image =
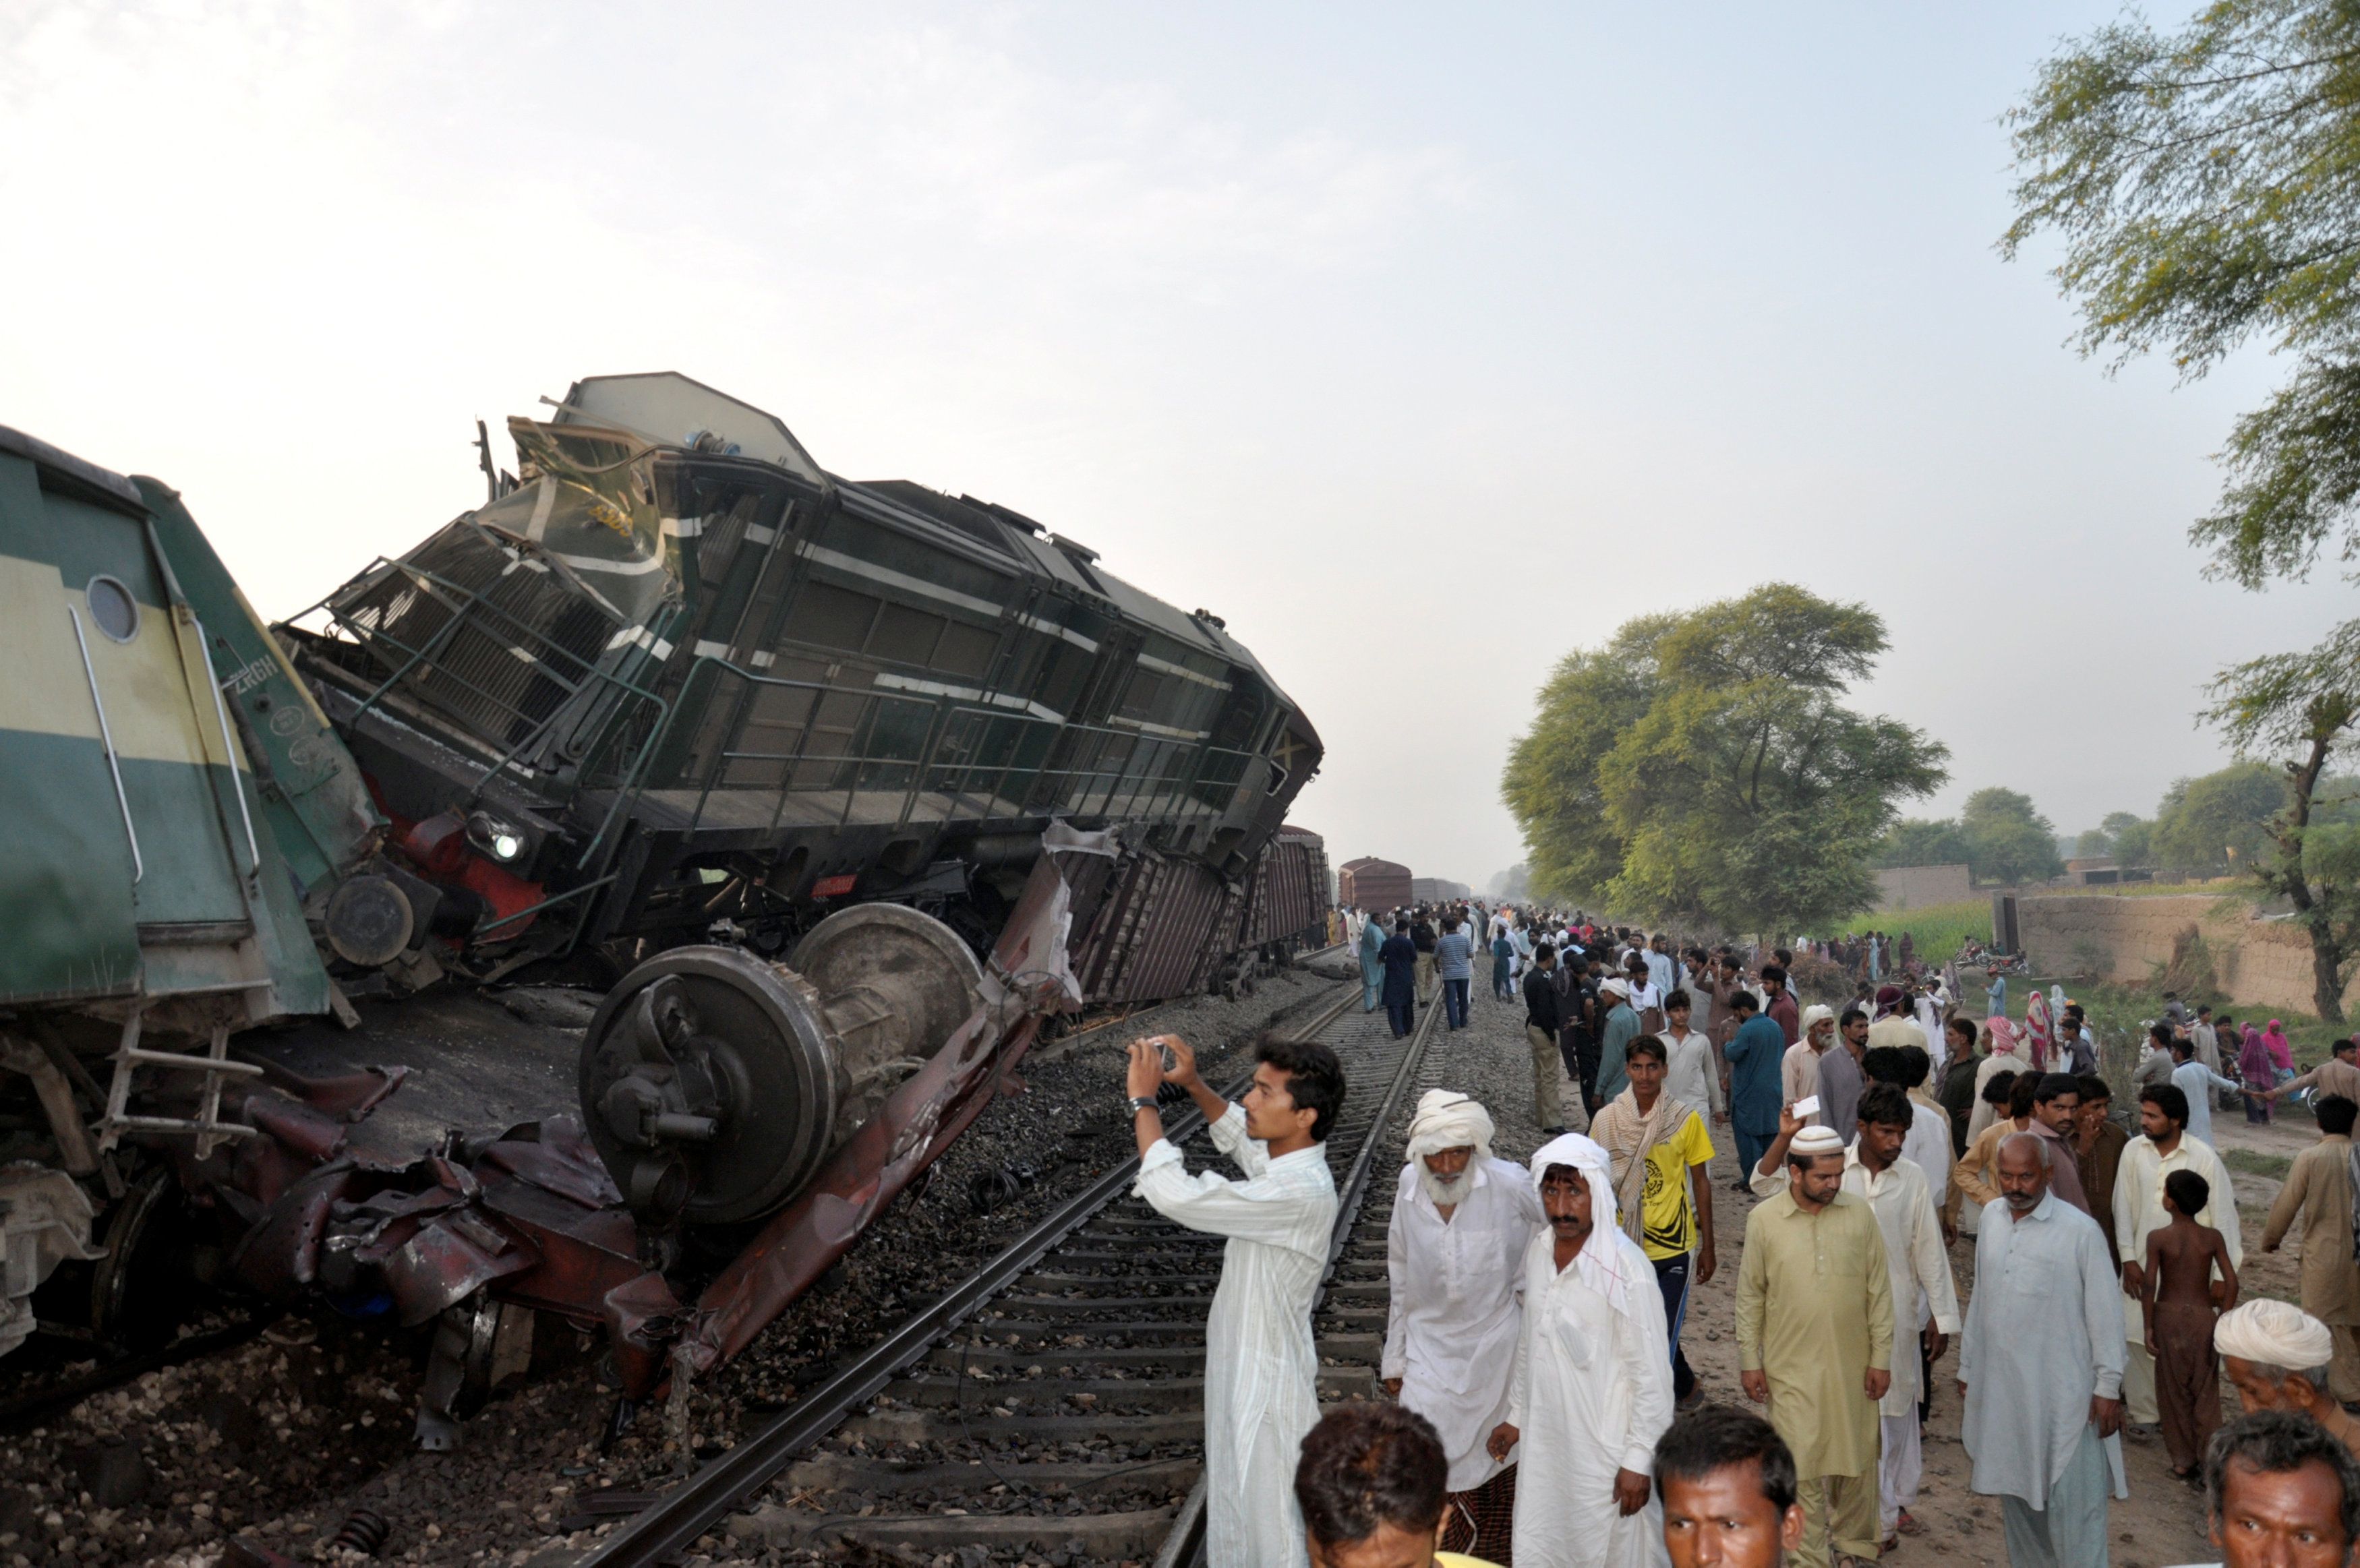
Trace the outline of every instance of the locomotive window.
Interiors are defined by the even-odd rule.
[[[117,579],[103,574],[92,577],[86,587],[85,595],[93,622],[104,635],[119,643],[128,643],[135,639],[139,625],[138,605],[128,588]]]
[[[931,665],[936,642],[945,625],[944,618],[896,604],[888,603],[867,645],[867,650],[880,658],[923,668]]]
[[[934,668],[979,681],[987,675],[1000,639],[996,632],[951,621],[935,652]]]
[[[864,646],[880,601],[819,583],[807,583],[787,619],[785,634],[793,639],[821,646],[858,651]]]
[[[1120,709],[1123,716],[1142,720],[1157,717],[1157,704],[1164,682],[1162,678],[1154,672],[1144,669],[1135,669]]]

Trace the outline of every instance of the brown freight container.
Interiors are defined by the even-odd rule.
[[[1338,871],[1338,903],[1368,911],[1381,912],[1409,905],[1413,901],[1412,875],[1406,866],[1375,857],[1361,857],[1346,863]]]
[[[1265,847],[1251,875],[1241,947],[1250,949],[1283,943],[1292,952],[1326,945],[1328,914],[1331,909],[1324,841],[1317,833],[1284,825]]]

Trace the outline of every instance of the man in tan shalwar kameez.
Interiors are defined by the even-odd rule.
[[[2331,1368],[2332,1393],[2341,1401],[2360,1400],[2360,1267],[2354,1258],[2353,1128],[2360,1105],[2338,1094],[2320,1099],[2315,1109],[2322,1135],[2318,1142],[2296,1157],[2268,1217],[2262,1243],[2264,1252],[2276,1251],[2291,1228],[2297,1234],[2300,1255],[2300,1298],[2303,1310],[2330,1327],[2335,1345]]]
[[[1789,1139],[1789,1189],[1759,1203],[1748,1216],[1736,1307],[1742,1383],[1750,1399],[1767,1404],[1769,1420],[1794,1454],[1807,1532],[1796,1563],[1826,1568],[1832,1552],[1873,1563],[1879,1555],[1880,1408],[1891,1381],[1895,1315],[1885,1239],[1870,1203],[1841,1190],[1845,1148],[1830,1128],[1803,1127],[1789,1111],[1781,1113],[1781,1136]]]

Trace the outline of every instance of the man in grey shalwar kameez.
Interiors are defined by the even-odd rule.
[[[2005,1541],[2013,1568],[2107,1568],[2107,1495],[2127,1496],[2119,1479],[2119,1454],[2107,1452],[2121,1426],[2124,1356],[2120,1293],[2103,1234],[2091,1217],[2049,1191],[2049,1144],[2025,1132],[2003,1140],[1997,1159],[2002,1202],[1992,1204],[1978,1232],[1975,1281],[1965,1326],[1959,1376],[1963,1402],[1961,1439],[1972,1463],[1971,1490],[2001,1497]]]
[[[1317,1363],[1309,1317],[1332,1237],[1339,1203],[1323,1144],[1344,1098],[1344,1076],[1334,1052],[1322,1044],[1265,1035],[1257,1051],[1257,1066],[1243,1106],[1228,1103],[1203,1083],[1187,1045],[1169,1034],[1132,1042],[1127,1085],[1142,1162],[1134,1191],[1157,1212],[1190,1229],[1227,1236],[1221,1276],[1208,1315],[1205,1362],[1207,1560],[1213,1568],[1303,1568],[1307,1563],[1305,1530],[1292,1486],[1302,1440],[1318,1420]],[[1154,1093],[1166,1078],[1185,1087],[1209,1124],[1212,1144],[1239,1166],[1248,1180],[1234,1182],[1212,1172],[1187,1175],[1179,1150],[1164,1137]],[[1167,1073],[1162,1061],[1167,1050],[1175,1063]]]
[[[1363,982],[1362,1011],[1374,1011],[1378,1004],[1383,972],[1380,953],[1386,935],[1383,920],[1376,914],[1364,916],[1357,949]]]

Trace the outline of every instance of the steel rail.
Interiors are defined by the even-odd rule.
[[[964,1281],[922,1310],[766,1425],[661,1496],[578,1563],[576,1568],[639,1568],[686,1555],[694,1543],[785,1467],[923,1356],[932,1347],[1105,1207],[1127,1193],[1138,1172],[1139,1158],[1133,1154],[1029,1230]],[[1355,979],[1341,996],[1295,1037],[1310,1040],[1331,1026],[1360,994]],[[1205,1126],[1201,1113],[1190,1106],[1166,1123],[1166,1137],[1177,1145]]]

